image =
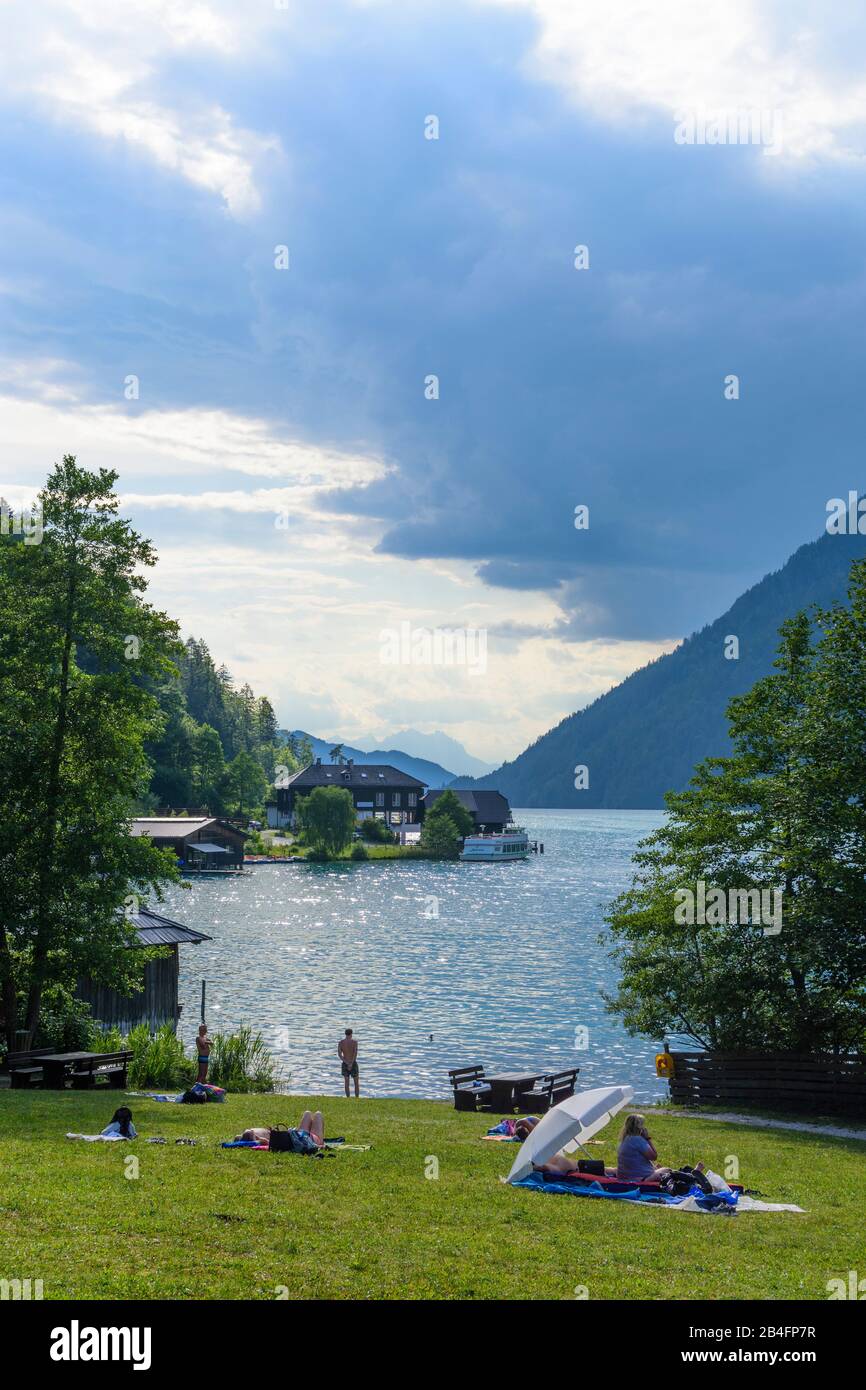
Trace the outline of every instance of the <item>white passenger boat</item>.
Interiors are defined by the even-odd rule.
[[[471,834],[465,837],[460,859],[467,862],[510,862],[514,860],[527,858],[531,852],[537,852],[537,844],[530,843],[526,830],[517,826],[509,826],[503,832]]]

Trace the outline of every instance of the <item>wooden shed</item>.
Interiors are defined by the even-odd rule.
[[[180,944],[194,944],[213,939],[207,935],[144,908],[137,913],[127,915],[127,919],[135,928],[138,947],[168,947],[168,955],[146,964],[142,991],[132,996],[123,996],[113,989],[87,979],[79,980],[76,992],[77,997],[90,1005],[93,1016],[107,1027],[117,1027],[124,1033],[144,1022],[152,1032],[168,1022],[175,1027],[180,1013],[178,998],[179,958],[178,949]]]
[[[173,849],[183,870],[188,873],[237,871],[242,868],[246,833],[223,818],[204,816],[173,816],[169,817],[138,817],[131,823],[130,832],[133,836],[147,835],[157,847]]]

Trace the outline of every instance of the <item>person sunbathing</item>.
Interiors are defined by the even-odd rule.
[[[522,1142],[524,1142],[538,1123],[538,1118],[534,1116],[526,1116],[520,1118],[514,1122],[513,1135]]]
[[[311,1112],[307,1109],[302,1116],[298,1126],[288,1132],[297,1137],[299,1152],[318,1150],[324,1146],[324,1119],[321,1111]],[[250,1142],[258,1144],[270,1144],[271,1127],[251,1127],[235,1137],[235,1142]]]
[[[134,1139],[137,1135],[132,1119],[132,1112],[128,1107],[122,1106],[115,1111],[110,1122],[102,1132],[102,1136],[111,1136],[118,1135],[123,1138]]]

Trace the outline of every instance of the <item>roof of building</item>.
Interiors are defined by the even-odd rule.
[[[466,809],[475,815],[478,824],[495,823],[501,822],[507,823],[510,818],[510,808],[507,798],[501,793],[495,790],[478,790],[450,788],[427,791],[423,800],[428,808],[446,790],[451,790]]]
[[[196,943],[212,940],[211,936],[174,921],[143,907],[138,913],[126,914],[126,919],[135,927],[139,946],[156,946],[187,943]]]
[[[388,787],[423,789],[427,784],[418,779],[389,765],[365,764],[325,764],[316,762],[294,774],[288,780],[285,786],[299,789],[320,786],[341,786],[352,789],[372,791]]]
[[[244,834],[235,827],[228,824],[219,817],[194,817],[178,816],[169,818],[147,817],[133,819],[130,833],[134,836],[148,835],[155,838],[185,839],[190,835],[206,828],[222,829],[238,834]]]

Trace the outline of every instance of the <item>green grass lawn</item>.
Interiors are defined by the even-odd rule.
[[[368,1153],[347,1152],[323,1160],[220,1148],[218,1142],[250,1124],[295,1123],[305,1103],[302,1098],[232,1095],[224,1106],[184,1107],[130,1099],[140,1139],[132,1144],[88,1145],[65,1140],[65,1131],[99,1132],[123,1095],[0,1090],[0,1279],[42,1279],[45,1299],[160,1298],[274,1299],[283,1287],[291,1298],[572,1299],[581,1284],[593,1299],[826,1299],[826,1280],[866,1269],[863,1236],[866,1144],[651,1114],[650,1127],[663,1160],[686,1162],[701,1158],[721,1173],[729,1154],[739,1159],[741,1180],[775,1200],[796,1202],[809,1213],[718,1217],[511,1189],[498,1181],[509,1169],[517,1146],[481,1142],[488,1120],[429,1101],[318,1099],[330,1133],[374,1145]],[[198,1137],[199,1147],[146,1145],[145,1135]],[[617,1135],[616,1120],[594,1154],[613,1160]],[[124,1176],[130,1155],[138,1159],[138,1177]],[[438,1160],[438,1179],[427,1178],[433,1159]]]

